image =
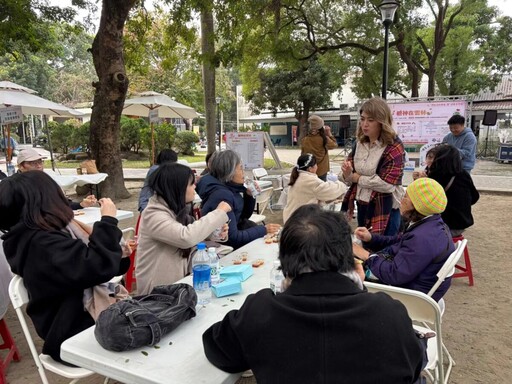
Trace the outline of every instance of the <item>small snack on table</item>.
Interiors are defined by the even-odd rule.
[[[252,266],[255,268],[257,268],[264,264],[264,260],[263,259],[259,259],[255,261],[253,261]]]
[[[74,210],[73,213],[74,211],[74,216],[86,215],[85,214],[85,212],[81,210]]]

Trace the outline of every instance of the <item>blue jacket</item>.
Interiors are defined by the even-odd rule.
[[[233,210],[227,214],[230,220],[229,225],[228,240],[226,244],[236,249],[258,238],[263,237],[266,233],[266,228],[259,225],[245,229],[239,229],[239,224],[250,218],[254,210],[255,204],[255,199],[246,193],[246,189],[243,185],[239,185],[232,183],[223,183],[209,174],[202,177],[197,185],[196,191],[202,199],[202,203],[201,214],[204,215],[216,209],[219,203],[224,201],[230,205]]]
[[[476,156],[477,140],[475,136],[470,128],[465,128],[463,132],[457,136],[456,136],[451,133],[448,134],[444,137],[442,142],[449,144],[455,147],[459,150],[461,157],[463,169],[469,172],[474,168],[476,160]]]
[[[150,167],[145,178],[143,186],[140,193],[139,200],[139,205],[138,209],[141,213],[146,207],[150,198],[152,197],[154,192],[153,191],[149,186],[149,179],[152,174],[159,168],[159,164],[154,164],[154,165]]]
[[[420,291],[426,293],[431,289],[437,280],[436,274],[441,268],[446,260],[455,249],[450,233],[439,215],[432,215],[412,225],[402,234],[395,236],[372,235],[371,241],[366,243],[370,249],[380,249],[375,256],[370,257],[366,263],[370,270],[381,282],[391,285]],[[447,278],[439,287],[433,295],[434,300],[439,301],[447,291],[451,283],[451,278]]]

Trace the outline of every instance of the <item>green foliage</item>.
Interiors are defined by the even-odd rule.
[[[184,155],[188,155],[193,156],[195,147],[197,142],[199,142],[199,138],[195,132],[189,131],[181,131],[176,133],[173,149],[179,154]]]
[[[132,150],[136,153],[138,153],[142,146],[142,136],[143,130],[148,128],[147,122],[142,118],[135,119],[129,118],[125,116],[121,116],[120,127],[121,125],[120,141],[121,151],[128,151]]]
[[[158,154],[162,150],[168,148],[172,148],[174,141],[176,132],[176,128],[172,124],[164,122],[160,124],[155,124],[153,127],[154,131],[155,143],[155,154]],[[150,155],[151,156],[151,126],[147,126],[142,129],[142,142],[144,147],[149,149]]]
[[[55,151],[63,154],[67,154],[69,150],[73,147],[73,142],[72,138],[75,127],[73,123],[59,123],[51,120],[48,124],[48,128],[50,132],[52,146]]]
[[[90,128],[90,122],[87,122],[74,129],[72,137],[73,147],[82,147],[83,151],[85,151],[89,148]]]

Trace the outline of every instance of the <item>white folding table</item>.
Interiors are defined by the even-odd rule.
[[[99,207],[88,207],[75,211],[79,214],[75,214],[74,219],[84,224],[92,225],[95,222],[101,220],[101,213]],[[135,214],[131,211],[121,210],[117,209],[116,218],[120,221],[126,219],[132,218]]]
[[[266,262],[254,270],[254,274],[242,284],[242,293],[221,298],[212,298],[212,302],[205,306],[197,306],[197,316],[182,324],[175,330],[162,338],[158,344],[158,348],[146,347],[126,352],[113,352],[105,350],[99,345],[94,336],[94,326],[65,341],[61,348],[61,357],[66,361],[91,370],[110,378],[129,384],[161,384],[174,383],[187,384],[210,383],[214,384],[227,383],[235,383],[241,374],[231,374],[221,371],[208,362],[203,350],[202,335],[207,328],[224,317],[230,310],[239,309],[248,295],[261,289],[269,287],[271,270],[278,255],[278,243],[266,244],[261,237],[221,259],[221,265],[231,265],[241,252],[248,252],[248,263],[261,258]],[[179,281],[191,284],[193,279],[189,276]]]

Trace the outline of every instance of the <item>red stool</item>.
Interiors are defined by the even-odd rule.
[[[464,250],[464,266],[458,265],[455,266],[456,270],[459,270],[463,272],[454,273],[453,278],[466,277],[466,275],[469,279],[469,286],[473,286],[474,282],[473,281],[473,276],[471,264],[470,260],[468,247],[466,246]],[[453,242],[455,243],[460,240],[461,240],[465,239],[463,235],[458,235],[460,236],[453,237]]]
[[[9,331],[6,324],[4,319],[0,319],[0,334],[4,343],[0,345],[0,349],[8,349],[9,351],[4,360],[0,361],[0,384],[6,384],[6,372],[9,365],[12,360],[16,361],[20,360],[19,352]]]
[[[130,266],[126,274],[125,283],[125,287],[130,293],[132,290],[132,285],[136,282],[135,271],[135,258],[137,250],[137,248],[135,248],[130,255]],[[135,236],[138,236],[139,232],[139,228],[141,219],[141,214],[139,214],[135,229]]]

